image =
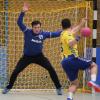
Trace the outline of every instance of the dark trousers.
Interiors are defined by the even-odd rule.
[[[36,56],[25,56],[25,55],[21,57],[14,70],[10,78],[9,85],[8,84],[7,88],[10,89],[13,87],[14,83],[15,82],[17,77],[19,73],[25,69],[29,64],[34,63],[40,65],[44,68],[49,72],[50,76],[56,87],[56,88],[60,88],[61,87],[60,83],[58,79],[58,77],[54,69],[47,58],[41,53],[42,54],[40,54]]]

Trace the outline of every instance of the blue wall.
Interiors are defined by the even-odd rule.
[[[97,79],[97,83],[100,84],[100,48],[97,48],[97,49],[96,53],[97,51],[96,58],[96,62],[98,65],[98,72]]]

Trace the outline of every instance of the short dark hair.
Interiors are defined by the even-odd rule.
[[[62,28],[65,29],[70,28],[71,27],[71,23],[70,19],[66,18],[62,20],[61,25],[62,23]]]
[[[37,20],[36,20],[31,23],[32,27],[36,25],[40,24],[41,27],[41,22]]]

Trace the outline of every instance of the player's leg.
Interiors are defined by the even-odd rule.
[[[67,100],[73,100],[73,94],[76,92],[79,85],[79,82],[77,78],[76,80],[72,81],[71,80],[71,85],[69,87],[68,91],[68,95]]]
[[[54,83],[57,90],[57,94],[60,95],[62,94],[61,85],[59,81],[58,77],[54,69],[48,59],[45,57],[44,56],[42,53],[39,58],[38,56],[36,63],[40,65],[48,71],[52,80]]]
[[[67,76],[71,82],[71,85],[69,86],[68,93],[67,100],[73,100],[73,96],[77,89],[79,84],[78,79],[78,73],[77,62],[78,61],[73,58],[72,59],[68,58],[64,58],[62,61],[62,63],[61,63],[63,68],[66,73]],[[75,61],[74,62],[74,60],[75,60]]]
[[[97,70],[97,64],[93,62],[90,66],[91,76],[91,81],[88,82],[88,86],[90,87],[94,87],[97,92],[100,92],[100,86],[97,84],[96,83]]]
[[[91,81],[88,82],[88,86],[93,87],[97,90],[100,91],[100,86],[96,84],[97,70],[97,64],[89,60],[84,59],[82,58],[78,58],[79,62],[78,65],[82,66],[80,67],[79,68],[83,70],[88,69],[90,69],[91,73]]]
[[[97,71],[97,66],[93,61],[93,64],[92,62],[90,66],[91,76],[91,81],[95,82],[96,81]],[[90,86],[92,86],[91,84]],[[88,85],[89,85],[89,84],[88,83]]]
[[[12,71],[12,75],[11,75],[9,83],[6,87],[2,92],[3,94],[7,94],[5,93],[9,92],[10,88],[11,90],[13,86],[15,81],[16,81],[16,79],[19,73],[25,69],[31,62],[31,61],[28,57],[24,56],[19,60],[19,61],[16,66],[13,72]]]

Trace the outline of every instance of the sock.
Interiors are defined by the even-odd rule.
[[[96,74],[92,74],[91,77],[91,81],[94,81],[95,83],[96,79]]]
[[[73,99],[73,93],[72,92],[68,92],[68,98]]]

